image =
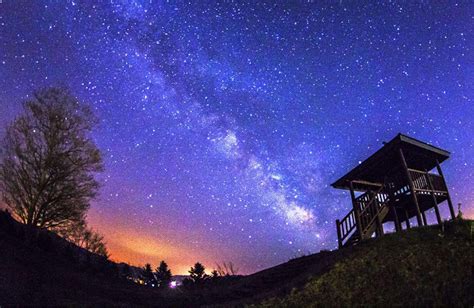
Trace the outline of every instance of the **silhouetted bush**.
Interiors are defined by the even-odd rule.
[[[157,282],[153,272],[152,269],[151,265],[149,263],[145,264],[145,265],[141,274],[141,277],[144,282],[145,285],[153,287],[157,286]]]
[[[155,274],[157,283],[160,288],[168,287],[172,276],[171,271],[168,267],[167,263],[165,261],[161,261],[159,266],[156,270]]]

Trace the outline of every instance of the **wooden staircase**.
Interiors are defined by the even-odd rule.
[[[339,242],[339,247],[348,246],[356,244],[362,240],[370,238],[375,233],[382,233],[381,228],[383,222],[389,211],[388,203],[389,199],[388,194],[383,192],[384,186],[382,186],[375,192],[370,191],[363,194],[356,198],[355,199],[356,208],[351,210],[342,220],[337,220],[336,222]],[[355,214],[357,210],[358,215]]]
[[[453,205],[440,164],[451,156],[449,152],[421,141],[404,135],[399,134],[380,149],[336,181],[330,185],[336,188],[350,191],[352,210],[341,220],[336,220],[339,247],[356,244],[365,239],[375,236],[382,236],[384,232],[384,223],[393,224],[394,230],[398,232],[411,227],[410,219],[415,218],[417,226],[428,225],[427,212],[433,208],[439,225],[443,223],[438,205],[447,200],[451,218],[456,218]],[[362,192],[362,194],[356,197],[356,192]]]

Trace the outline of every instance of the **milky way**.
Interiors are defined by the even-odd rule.
[[[139,264],[167,259],[175,273],[182,273],[197,260],[212,268],[217,262],[233,261],[245,274],[286,261],[292,257],[337,247],[334,220],[343,217],[350,208],[350,199],[346,192],[334,190],[328,185],[401,132],[451,151],[452,157],[443,165],[454,203],[461,202],[466,215],[474,215],[473,169],[474,159],[474,82],[473,39],[474,5],[468,2],[445,4],[423,2],[372,4],[359,2],[271,4],[258,1],[219,4],[196,1],[175,5],[154,1],[112,1],[93,4],[89,1],[20,2],[5,0],[0,5],[0,122],[5,125],[19,112],[21,101],[35,89],[53,85],[67,85],[75,95],[92,106],[101,122],[92,135],[105,156],[106,171],[98,177],[102,183],[101,194],[91,207],[89,218],[91,225],[105,235],[114,259]],[[445,205],[441,214],[448,218]]]

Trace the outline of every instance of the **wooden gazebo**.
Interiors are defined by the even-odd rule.
[[[344,218],[336,221],[339,247],[355,244],[360,241],[375,236],[380,236],[384,234],[383,223],[388,222],[394,222],[396,232],[402,230],[402,222],[405,222],[406,228],[410,228],[410,218],[416,217],[418,226],[427,225],[425,212],[434,207],[438,224],[442,222],[438,206],[442,202],[447,201],[452,218],[455,217],[453,206],[441,168],[439,164],[449,158],[449,152],[402,134],[398,135],[363,162],[332,184],[334,188],[350,190],[353,208]],[[436,168],[437,173],[429,172]]]

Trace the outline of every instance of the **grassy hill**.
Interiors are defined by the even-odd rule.
[[[474,231],[473,221],[458,220],[444,224],[444,228],[432,227],[415,228],[405,232],[387,235],[383,239],[368,241],[354,248],[350,256],[339,262],[328,272],[318,277],[312,278],[301,290],[295,290],[288,296],[267,300],[260,304],[261,307],[301,307],[324,306],[442,306],[472,306],[474,302],[473,258],[472,235]]]
[[[182,306],[192,301],[186,296],[181,297],[165,295],[157,290],[136,284],[126,279],[119,277],[121,264],[117,264],[68,242],[55,234],[51,232],[24,225],[16,221],[4,212],[0,210],[0,306],[76,306],[134,306],[138,305],[149,306]]]
[[[222,278],[216,281],[210,281],[198,287],[177,289],[159,290],[137,285],[125,279],[119,278],[120,266],[101,257],[90,253],[64,240],[51,232],[30,228],[15,221],[0,210],[0,305],[92,305],[199,306],[205,305],[238,306],[257,304],[263,306],[289,306],[296,307],[314,305],[370,305],[374,304],[463,305],[473,305],[472,256],[472,221],[459,221],[446,223],[443,231],[436,227],[415,228],[403,233],[388,235],[380,239],[368,241],[357,246],[333,251],[327,251],[291,260],[285,263],[248,276]]]

